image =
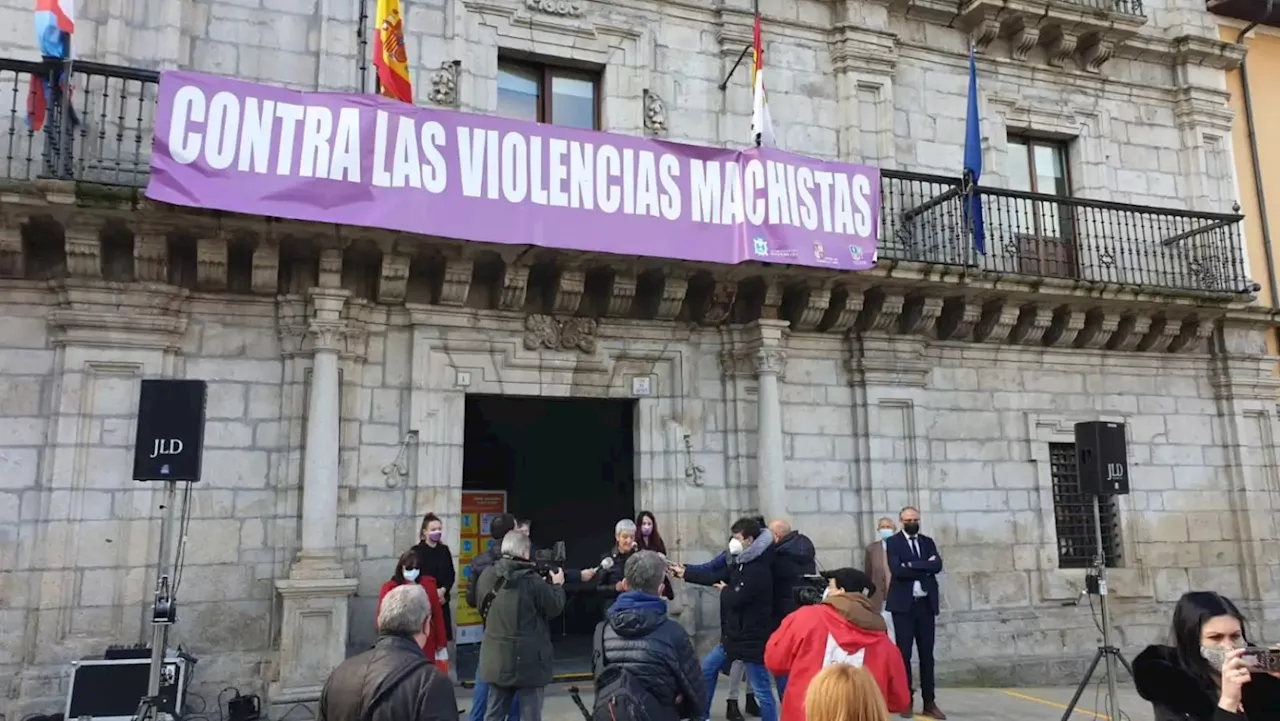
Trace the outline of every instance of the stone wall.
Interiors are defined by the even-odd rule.
[[[1214,342],[1237,353],[1140,353],[986,345],[870,331],[858,338],[800,332],[785,337],[781,396],[788,506],[794,525],[814,539],[826,567],[859,562],[877,517],[917,504],[947,563],[938,656],[946,678],[972,682],[1049,682],[1079,663],[1096,641],[1088,608],[1062,606],[1079,596],[1084,571],[1058,569],[1047,453],[1048,442],[1070,442],[1073,421],[1108,417],[1129,423],[1134,494],[1120,499],[1124,563],[1111,577],[1119,642],[1129,650],[1162,636],[1170,602],[1188,588],[1213,588],[1240,599],[1259,623],[1280,623],[1280,577],[1273,553],[1276,507],[1274,384],[1253,332],[1227,329]],[[143,641],[158,529],[158,492],[128,480],[138,379],[147,374],[202,378],[210,382],[205,480],[194,488],[175,640],[200,658],[195,689],[209,700],[228,683],[259,694],[273,674],[281,617],[273,582],[285,576],[298,546],[299,488],[308,365],[297,320],[307,311],[302,299],[260,300],[83,281],[71,285],[5,281],[0,309],[0,464],[0,552],[3,626],[21,630],[0,640],[0,676],[10,678],[11,717],[53,708],[64,690],[66,662],[107,645]],[[341,483],[338,542],[342,566],[360,585],[349,610],[351,648],[368,643],[375,593],[427,510],[438,512],[455,534],[460,500],[463,397],[468,393],[629,398],[633,376],[650,377],[652,395],[639,400],[636,440],[637,503],[658,513],[676,555],[703,560],[722,546],[731,519],[756,508],[756,381],[742,358],[759,329],[612,320],[601,323],[590,351],[530,349],[523,314],[423,306],[393,309],[352,301],[363,332],[349,336],[342,358]],[[676,608],[689,628],[710,631],[718,624],[714,595],[688,588]],[[415,431],[408,478],[383,475],[406,434]],[[124,308],[114,321],[84,309]],[[459,387],[457,372],[470,371],[471,385]],[[79,313],[67,311],[66,298],[80,298]],[[184,311],[167,314],[163,304],[178,301]]]
[[[998,2],[969,4],[975,14],[959,17],[901,1],[765,0],[768,84],[781,147],[811,156],[857,160],[884,167],[959,176],[965,122],[968,42],[979,43],[985,169],[983,183],[997,188],[1009,183],[1003,164],[1010,132],[1072,141],[1069,163],[1073,195],[1111,200],[1228,212],[1236,197],[1230,162],[1230,116],[1223,68],[1238,63],[1243,51],[1220,41],[1202,2],[1145,2],[1145,15],[1115,14],[1097,26],[1096,15],[1063,3],[1027,6],[1027,22]],[[751,3],[597,2],[586,0],[431,0],[407,3],[406,34],[418,103],[491,114],[497,107],[497,64],[500,53],[531,53],[543,59],[602,68],[603,130],[634,134],[650,132],[675,140],[717,146],[740,146],[748,141],[751,101],[747,63],[738,68],[723,92],[718,88],[751,38]],[[77,53],[83,59],[148,68],[199,70],[307,90],[371,91],[374,76],[357,60],[370,52],[358,38],[359,3],[324,0],[181,0],[154,9],[142,3],[96,3],[80,10]],[[0,10],[0,26],[14,29],[0,37],[0,56],[34,58],[34,43],[17,29],[29,27],[30,7],[18,0],[7,0]],[[98,124],[114,123],[115,112],[104,112]],[[1082,35],[1058,33],[1056,21]]]

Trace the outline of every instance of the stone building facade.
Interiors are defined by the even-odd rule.
[[[1130,649],[1162,636],[1170,602],[1193,587],[1232,595],[1263,628],[1280,622],[1274,364],[1263,343],[1270,316],[1254,307],[1235,217],[1219,216],[1235,199],[1223,72],[1241,57],[1194,0],[1107,3],[1004,3],[846,0],[764,3],[772,110],[785,149],[903,171],[885,181],[880,268],[851,276],[777,266],[720,267],[520,249],[159,207],[101,180],[144,173],[146,153],[45,178],[11,158],[0,208],[0,620],[0,667],[12,719],[58,706],[70,659],[146,638],[160,491],[128,480],[139,378],[188,377],[210,382],[204,480],[192,492],[177,640],[200,657],[197,691],[233,685],[281,704],[315,698],[318,682],[347,649],[367,644],[377,589],[427,509],[442,515],[455,543],[461,492],[463,398],[469,393],[633,398],[637,379],[649,379],[635,421],[637,504],[659,515],[678,555],[697,561],[721,546],[732,518],[757,509],[787,517],[813,539],[827,568],[857,561],[878,517],[913,503],[947,559],[938,655],[944,676],[969,682],[1051,682],[1077,671],[1097,642],[1093,619],[1080,599],[1083,554],[1066,541],[1073,422],[1106,418],[1127,422],[1134,491],[1107,510],[1113,610],[1121,645]],[[744,67],[718,90],[751,37],[750,3],[431,0],[410,3],[407,22],[419,104],[495,113],[500,57],[532,57],[601,69],[601,130],[730,147],[747,138],[751,103]],[[204,70],[309,90],[361,90],[359,14],[355,3],[187,0],[156,4],[85,3],[76,38],[81,58],[126,68]],[[959,168],[965,116],[966,48],[979,47],[991,257],[968,264],[955,194],[943,198]],[[1053,140],[1061,149],[1071,197],[1020,194],[1012,152]],[[135,124],[124,112],[87,113],[77,157],[148,144],[145,89]],[[1045,261],[1026,222],[1075,217],[1079,245],[1069,272]],[[682,588],[675,609],[691,630],[715,628],[714,596]],[[4,37],[0,57],[30,58],[24,38]],[[1,24],[21,28],[29,8],[10,2]]]

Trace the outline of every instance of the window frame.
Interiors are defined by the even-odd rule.
[[[1007,135],[1007,143],[1024,146],[1027,150],[1027,169],[1032,189],[1018,192],[1029,192],[1063,198],[1073,198],[1073,181],[1070,165],[1070,142],[1065,140],[1059,140],[1032,135],[1014,133]],[[1060,162],[1066,190],[1065,194],[1041,190],[1038,186],[1039,177],[1036,171],[1035,147],[1046,147],[1052,149]]]
[[[556,125],[549,119],[554,117],[554,94],[552,90],[555,77],[561,77],[589,81],[593,89],[592,115],[592,130],[601,131],[602,109],[602,76],[600,72],[582,68],[502,55],[498,59],[498,76],[508,67],[524,70],[536,75],[539,93],[537,103],[537,122],[550,125]]]
[[[1070,503],[1070,509],[1059,502],[1062,496],[1083,496],[1079,489],[1079,470],[1076,458],[1076,444],[1072,442],[1049,442],[1048,447],[1048,459],[1058,567],[1062,569],[1093,569],[1096,552],[1096,534],[1091,504]],[[1100,496],[1100,519],[1103,524],[1103,552],[1106,568],[1111,569],[1123,567],[1123,546],[1119,504],[1114,496]],[[1082,525],[1087,529],[1088,539],[1074,535],[1069,539],[1064,539],[1063,527]],[[1083,540],[1090,554],[1085,558],[1067,550]],[[1085,506],[1083,513],[1078,506]],[[1075,486],[1063,489],[1063,485]],[[1067,518],[1073,514],[1078,518]]]

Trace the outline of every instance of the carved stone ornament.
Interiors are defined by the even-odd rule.
[[[455,60],[442,63],[440,67],[431,77],[431,87],[428,97],[431,102],[446,107],[458,107],[459,103],[458,87],[460,74],[460,61]]]
[[[542,348],[553,350],[578,350],[587,354],[594,354],[597,347],[597,320],[590,318],[576,317],[560,320],[544,314],[532,314],[526,318],[523,342],[526,349],[531,350]]]
[[[556,15],[571,17],[578,17],[583,15],[585,11],[585,3],[581,0],[525,0],[525,4],[528,9]]]
[[[645,89],[644,94],[644,128],[653,135],[664,135],[667,130],[667,111],[665,103],[660,96],[652,91]]]

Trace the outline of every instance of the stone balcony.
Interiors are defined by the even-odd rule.
[[[662,278],[699,277],[712,284],[711,305],[732,306],[738,288],[769,288],[755,305],[775,309],[784,304],[802,326],[829,331],[848,330],[871,288],[892,294],[930,283],[946,297],[967,285],[964,316],[976,324],[988,309],[995,289],[1014,290],[1021,300],[1002,313],[1013,312],[1038,295],[1050,321],[1062,299],[1123,299],[1121,305],[1146,304],[1153,313],[1166,304],[1232,307],[1248,303],[1256,287],[1246,275],[1238,216],[979,188],[986,221],[986,253],[976,253],[964,209],[966,198],[959,178],[885,170],[881,190],[882,215],[877,270],[856,274],[787,266],[784,262],[747,263],[740,267],[676,268],[673,262],[628,258],[559,259],[556,265],[612,266],[614,278],[636,276],[635,266],[664,267]],[[213,229],[209,213],[157,207],[141,198],[148,176],[157,80],[156,72],[76,61],[69,104],[54,96],[39,130],[28,123],[25,98],[31,78],[52,78],[62,70],[32,62],[0,61],[0,141],[8,145],[0,166],[0,200],[7,208],[8,231],[0,235],[0,277],[40,277],[76,264],[73,236],[87,225],[128,225],[136,238],[155,237],[157,230],[145,227],[158,214],[169,228],[204,248],[234,224],[260,236],[269,219],[218,217]],[[442,239],[361,231],[401,267],[420,255],[457,243]],[[368,297],[404,301],[393,282]],[[687,292],[666,282],[660,296],[678,295],[677,307]],[[41,237],[65,236],[58,248],[43,248]],[[254,289],[276,289],[275,277],[253,282]],[[53,219],[63,230],[36,233]],[[220,264],[225,265],[226,239],[218,241]],[[1082,319],[1097,308],[1077,308]],[[1129,310],[1102,313],[1119,319]],[[480,252],[454,248],[445,254]],[[880,288],[884,281],[906,288]],[[728,311],[699,318],[729,317]],[[637,277],[651,277],[642,267]]]

